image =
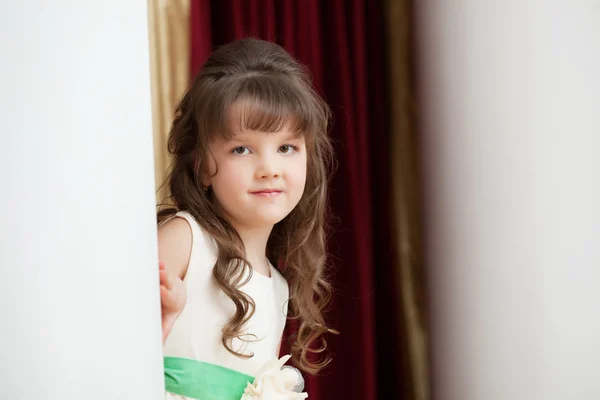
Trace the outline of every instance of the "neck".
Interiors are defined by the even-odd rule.
[[[246,257],[256,272],[270,277],[270,270],[266,255],[266,249],[268,240],[272,230],[273,226],[266,226],[268,227],[253,228],[235,227],[244,245]]]

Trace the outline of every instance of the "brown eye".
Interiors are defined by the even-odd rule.
[[[242,155],[249,154],[249,150],[247,147],[243,146],[241,146],[234,148],[231,152],[234,154],[238,155]]]
[[[297,149],[295,146],[289,145],[284,145],[279,148],[280,153],[289,154],[294,152],[298,150]]]

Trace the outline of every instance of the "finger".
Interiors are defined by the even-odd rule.
[[[171,308],[173,305],[173,297],[171,291],[169,291],[166,287],[161,285],[160,288],[161,305],[165,308]]]
[[[171,289],[173,285],[173,281],[172,280],[164,269],[159,272],[159,278],[160,284],[165,286],[166,288],[170,290]]]
[[[163,261],[159,261],[159,270],[165,270],[165,263]]]

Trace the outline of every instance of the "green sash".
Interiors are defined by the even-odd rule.
[[[240,372],[216,365],[186,358],[164,357],[164,367],[165,385],[166,391],[194,399],[205,400],[239,400],[241,397],[248,382],[252,383],[255,378]]]

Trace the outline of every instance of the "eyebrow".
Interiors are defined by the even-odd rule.
[[[235,132],[231,138],[224,141],[226,142],[245,141],[256,136],[257,133],[253,132]],[[304,140],[304,135],[301,134],[299,135],[294,132],[290,132],[285,135],[281,135],[284,141],[291,140],[296,140],[300,141]],[[272,135],[276,133],[264,133],[267,135]]]

